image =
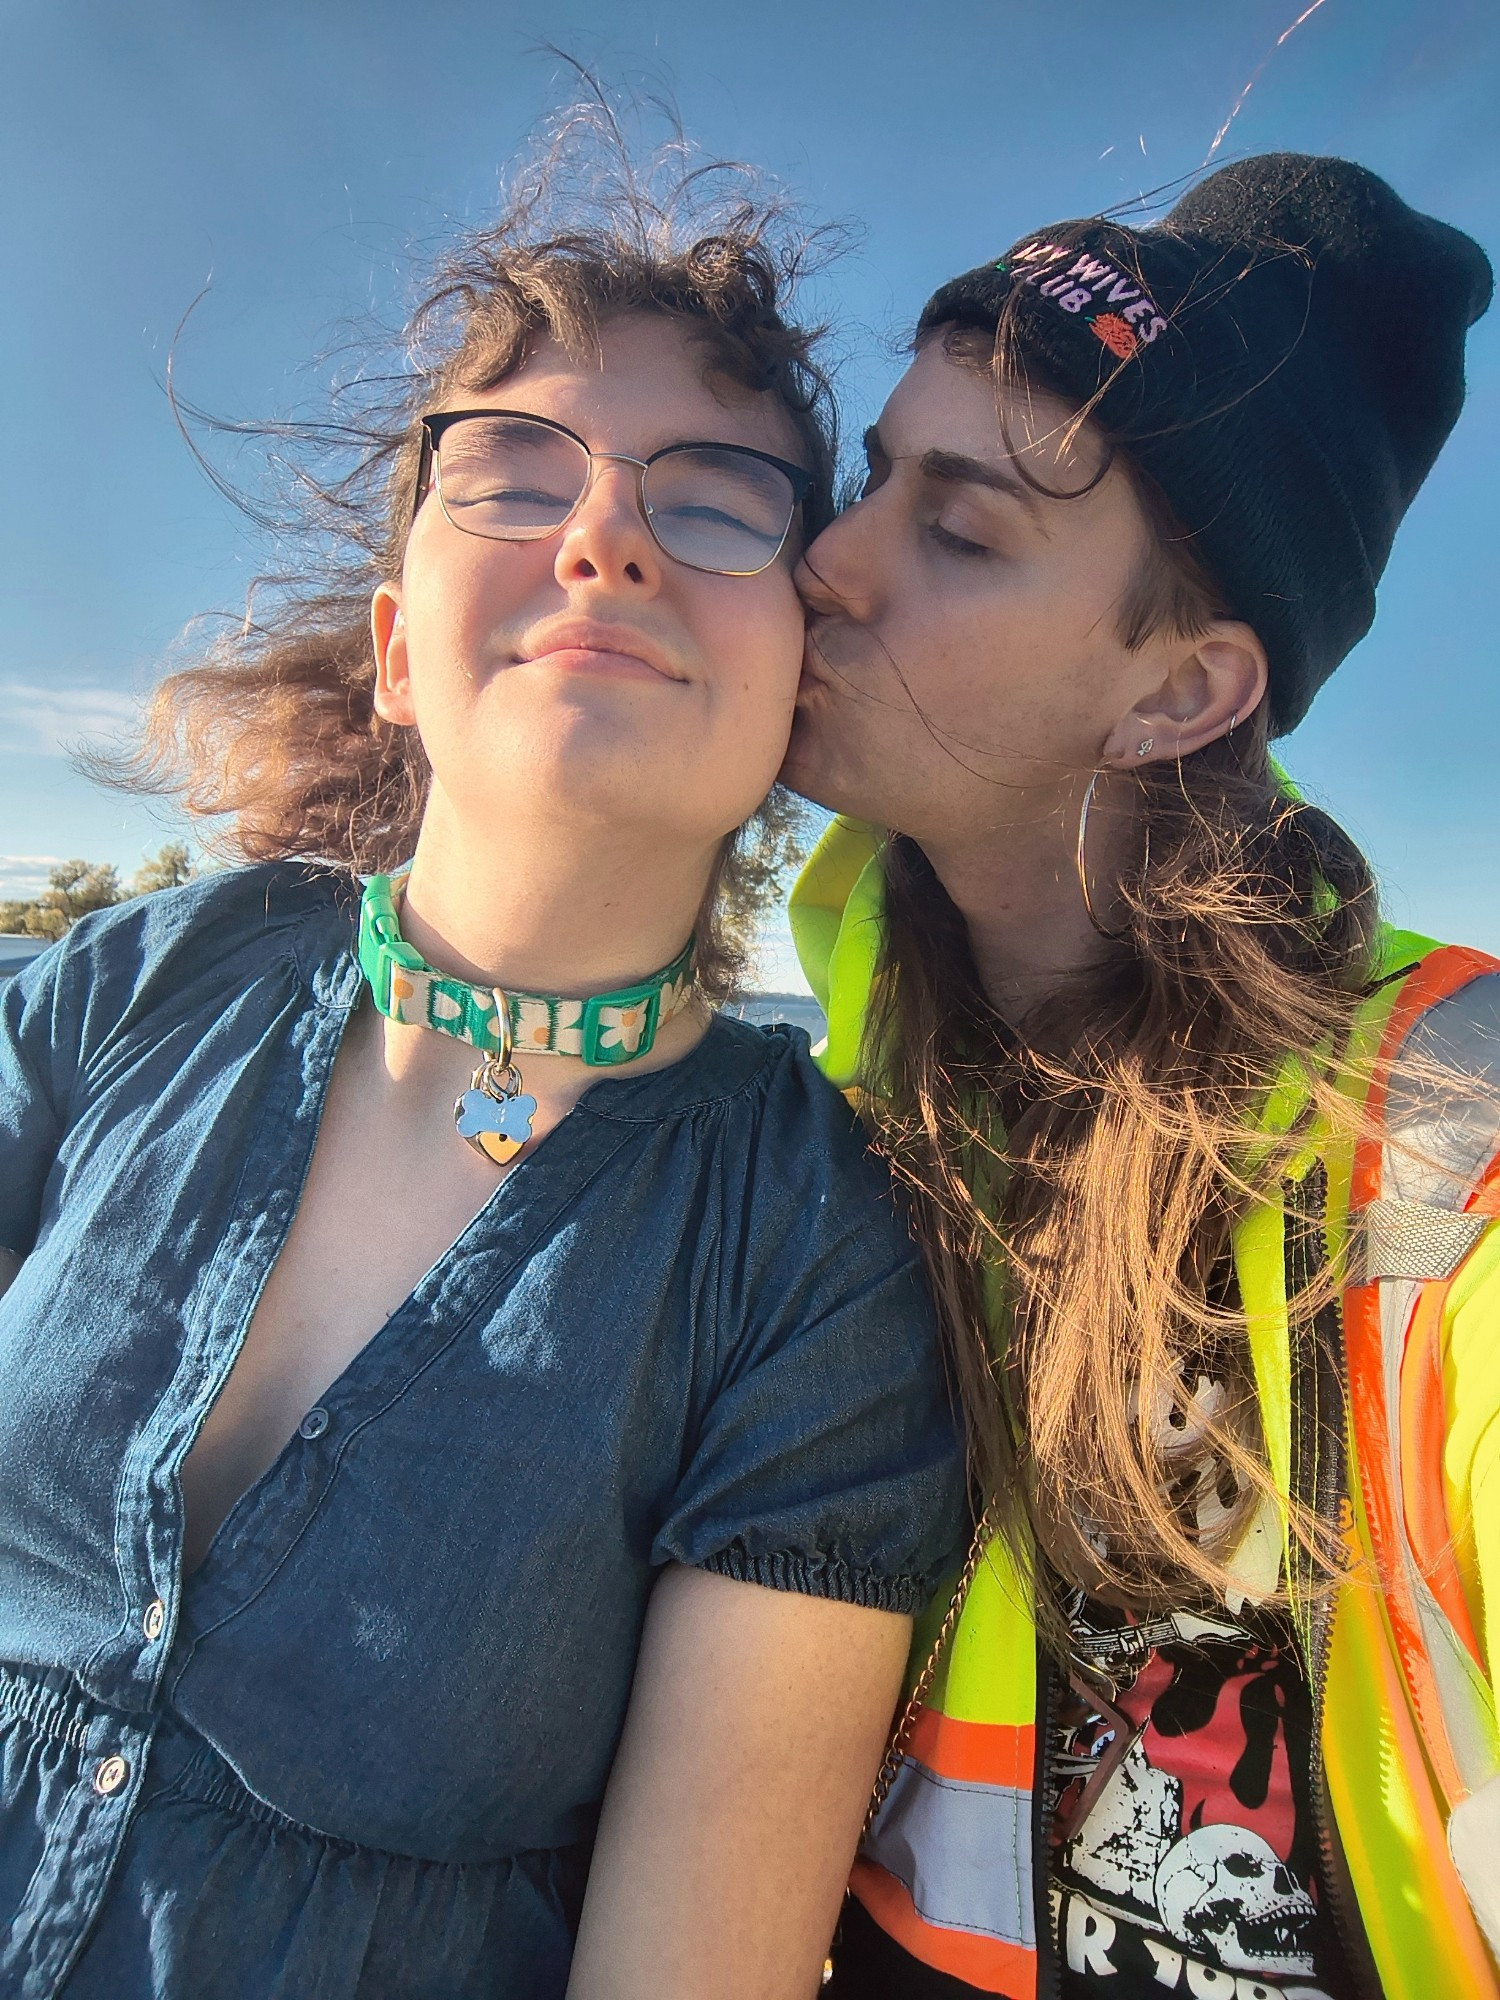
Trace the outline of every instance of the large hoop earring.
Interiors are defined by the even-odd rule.
[[[1100,922],[1093,905],[1089,884],[1086,860],[1086,842],[1089,817],[1101,771],[1095,770],[1091,775],[1081,803],[1075,850],[1075,866],[1085,913],[1090,924],[1101,937],[1117,943],[1125,933],[1110,931]]]
[[[1087,919],[1099,936],[1112,943],[1125,941],[1131,934],[1129,926],[1112,931],[1101,923],[1094,909],[1089,885],[1086,852],[1088,821],[1101,771],[1096,769],[1091,775],[1081,805],[1075,849],[1075,868]],[[1150,834],[1148,825],[1142,868],[1143,877],[1150,860]]]

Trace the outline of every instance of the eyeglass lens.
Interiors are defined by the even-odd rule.
[[[657,542],[672,558],[698,569],[729,574],[753,574],[767,567],[781,549],[797,502],[792,483],[777,466],[730,446],[694,446],[668,452],[648,465],[641,482],[646,517]],[[541,539],[561,528],[584,494],[591,462],[586,448],[565,434],[525,418],[498,414],[493,417],[466,417],[445,429],[438,450],[438,487],[443,510],[456,528],[491,540]]]

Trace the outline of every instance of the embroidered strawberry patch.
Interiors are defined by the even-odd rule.
[[[1136,353],[1140,343],[1138,336],[1124,318],[1111,312],[1096,316],[1090,323],[1096,336],[1113,354],[1122,359],[1129,359]]]

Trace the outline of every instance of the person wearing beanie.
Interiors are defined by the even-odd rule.
[[[829,1023],[824,1070],[860,1096],[901,1183],[942,1311],[968,1430],[977,1527],[969,1559],[918,1631],[909,1682],[851,1883],[827,1991],[841,1997],[1234,1995],[1236,2000],[1497,2000],[1500,1977],[1500,961],[1383,924],[1369,864],[1333,819],[1301,798],[1270,752],[1367,630],[1396,529],[1462,409],[1466,339],[1493,290],[1485,252],[1354,163],[1282,153],[1224,166],[1145,228],[1098,216],[1049,225],[940,288],[921,314],[911,366],[867,436],[867,485],[803,558],[810,638],[785,781],[837,815],[793,892],[792,929]]]

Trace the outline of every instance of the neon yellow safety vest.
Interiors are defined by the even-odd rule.
[[[1500,2000],[1500,1743],[1494,1694],[1500,1634],[1500,1224],[1500,1135],[1492,1112],[1423,1126],[1420,1103],[1385,1074],[1398,1049],[1500,1079],[1500,961],[1387,931],[1379,984],[1357,1020],[1356,1041],[1373,1055],[1372,1128],[1408,1138],[1405,1147],[1372,1137],[1353,1149],[1314,1128],[1277,1201],[1250,1211],[1236,1231],[1233,1248],[1271,1468],[1278,1487],[1341,1522],[1355,1563],[1333,1599],[1298,1615],[1317,1716],[1326,1883],[1345,1881],[1383,1992],[1394,2000]],[[985,1991],[1030,2000],[1037,1990],[1038,1855],[1033,1844],[1039,1682],[1037,1640],[1026,1587],[1003,1542],[988,1548],[850,1882],[868,1912],[916,1958]],[[792,929],[810,981],[829,1017],[824,1071],[845,1088],[857,1081],[862,1028],[882,937],[883,887],[875,828],[836,819],[792,895]],[[1343,1300],[1346,1382],[1325,1385],[1322,1401],[1348,1404],[1342,1463],[1317,1462],[1317,1343],[1292,1339],[1286,1298],[1325,1258],[1346,1258]],[[1235,1562],[1250,1593],[1270,1590],[1290,1557],[1284,1521],[1259,1519]],[[1303,1106],[1293,1086],[1281,1086],[1265,1111],[1266,1130],[1286,1130]],[[948,1604],[940,1595],[916,1635],[913,1666],[926,1660]]]

